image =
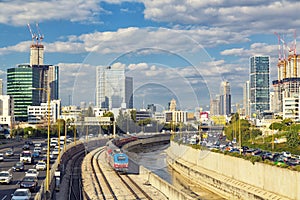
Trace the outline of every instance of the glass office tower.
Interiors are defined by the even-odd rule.
[[[270,71],[269,72],[270,67],[269,60],[270,60],[269,56],[254,56],[250,58],[250,107],[251,117],[256,117],[253,114],[259,115],[265,111],[269,111],[270,109],[270,83],[269,85]]]
[[[101,108],[105,108],[110,110],[113,108],[133,108],[133,79],[129,77],[125,77],[125,69],[123,68],[113,67],[110,66],[106,67],[97,67],[96,94],[96,103],[97,107]]]
[[[13,96],[14,104],[14,113],[16,121],[27,121],[27,106],[35,105],[39,105],[39,90],[32,90],[32,88],[39,88],[39,71],[37,68],[33,68],[28,65],[20,65],[15,68],[11,68],[7,70],[7,95]]]

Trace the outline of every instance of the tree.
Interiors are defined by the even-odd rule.
[[[293,130],[292,130],[288,132],[287,132],[286,136],[287,140],[287,145],[292,148],[296,147],[298,146],[300,141],[299,138],[298,132],[297,132]]]
[[[269,126],[269,129],[274,130],[279,130],[279,131],[283,130],[284,124],[282,123],[275,122],[273,123]]]
[[[89,106],[85,116],[88,117],[95,117],[93,110],[91,106]]]

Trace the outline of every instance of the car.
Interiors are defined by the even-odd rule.
[[[29,150],[30,148],[31,147],[27,144],[24,144],[23,146],[23,150]]]
[[[35,167],[37,170],[45,170],[46,168],[46,163],[43,161],[38,161],[38,162]]]
[[[36,147],[35,146],[34,151],[38,151],[40,154],[42,151],[42,147],[38,147],[40,146]]]
[[[287,152],[282,152],[282,155],[287,158],[291,158],[292,154],[291,156],[291,153],[286,151]]]
[[[12,171],[1,171],[0,174],[0,183],[3,184],[10,184],[13,178],[13,176],[11,172]]]
[[[59,153],[59,148],[57,147],[56,146],[52,152],[53,155],[58,155]]]
[[[24,142],[26,143],[24,144],[33,145],[33,142],[29,140],[28,140]]]
[[[5,156],[9,157],[14,156],[14,151],[12,149],[8,149],[5,153]]]
[[[38,158],[40,156],[40,152],[38,151],[33,151],[32,156],[34,158]]]
[[[48,145],[42,147],[42,151],[47,152],[47,148],[48,150],[47,146]]]
[[[12,195],[12,200],[29,200],[31,197],[31,193],[29,189],[16,189],[14,193]]]
[[[289,158],[286,162],[286,164],[290,166],[294,166],[299,165],[299,160],[295,158]]]
[[[20,188],[28,188],[32,193],[32,191],[36,191],[37,190],[38,182],[37,177],[35,176],[26,176],[21,180],[20,184]]]
[[[25,172],[25,176],[35,176],[37,178],[39,174],[39,172],[35,169],[29,169]]]
[[[3,153],[0,153],[0,161],[4,161],[4,157]]]
[[[24,171],[25,169],[24,163],[22,162],[18,162],[13,166],[13,170],[16,171]]]
[[[38,142],[39,143],[35,143],[34,146],[37,147],[42,147],[42,144]]]
[[[55,141],[52,141],[50,144],[50,148],[53,148],[59,144]]]

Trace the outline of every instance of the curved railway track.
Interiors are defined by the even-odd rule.
[[[105,166],[99,164],[101,154],[105,152],[104,151],[103,149],[98,150],[93,156],[91,160],[92,170],[93,170],[93,174],[96,174],[95,178],[95,182],[97,185],[101,194],[97,193],[98,197],[103,197],[101,198],[105,200],[108,199],[113,199],[115,200],[120,199],[124,199],[124,195],[129,196],[133,196],[135,200],[136,199],[147,199],[152,200],[152,198],[137,184],[126,174],[119,174],[118,172],[114,171],[114,173],[110,173],[109,176],[113,175],[115,176],[114,181],[111,181],[111,176],[108,180],[107,176],[102,168],[103,167]],[[127,194],[129,195],[123,193],[122,196],[118,195],[114,190],[113,184],[116,184],[116,178],[119,182],[119,186],[117,187],[124,187],[123,191],[127,190],[127,191],[132,194]],[[112,171],[112,169],[109,170]]]
[[[69,189],[68,196],[68,200],[83,200],[82,184],[81,173],[81,164],[83,160],[85,153],[86,152],[79,152],[73,156],[72,161],[70,175]]]
[[[100,165],[98,161],[100,154],[104,152],[103,148],[102,150],[101,148],[99,151],[94,154],[91,160],[91,162],[93,174],[99,174],[95,176],[97,184],[100,190],[101,194],[100,194],[104,200],[114,198],[112,199],[117,200],[117,198],[113,190]],[[95,172],[99,171],[100,173],[101,174]],[[99,194],[98,195],[99,197]]]

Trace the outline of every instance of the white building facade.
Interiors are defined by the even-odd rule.
[[[31,124],[35,124],[40,123],[47,122],[47,119],[48,103],[41,103],[41,105],[39,106],[28,106],[28,123]],[[61,112],[61,101],[59,100],[52,100],[50,103],[50,114],[49,112],[51,122],[54,123],[60,118]]]
[[[14,105],[13,98],[11,96],[7,95],[0,95],[0,123],[3,127],[4,126],[12,127],[14,123]]]

